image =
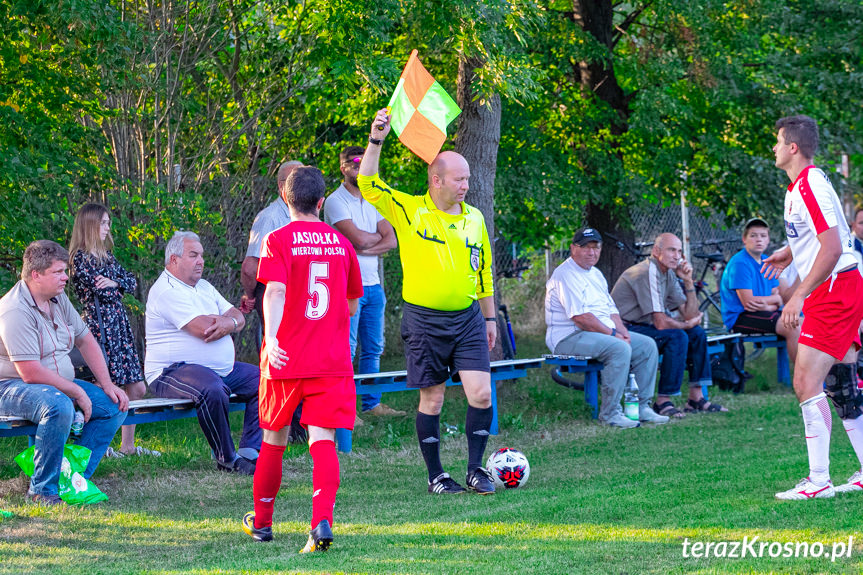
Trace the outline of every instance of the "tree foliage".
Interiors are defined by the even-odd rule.
[[[494,224],[507,237],[533,247],[566,234],[580,221],[626,231],[631,208],[674,202],[685,187],[694,206],[724,214],[731,223],[755,212],[776,212],[784,179],[772,164],[773,121],[784,114],[808,113],[822,122],[822,163],[837,163],[840,150],[852,154],[853,174],[859,174],[863,50],[857,34],[863,23],[863,7],[857,0],[829,0],[816,4],[793,0],[646,0],[633,2],[570,0],[491,0],[484,2],[317,0],[264,3],[253,0],[185,2],[129,0],[9,0],[0,9],[0,195],[0,234],[6,248],[0,256],[0,288],[11,286],[23,246],[40,236],[66,242],[76,208],[87,199],[105,202],[114,212],[118,257],[138,273],[143,292],[161,265],[158,255],[165,238],[177,227],[202,232],[216,283],[229,295],[235,295],[238,264],[252,217],[276,192],[272,175],[280,162],[291,157],[319,166],[336,183],[340,147],[364,142],[372,112],[385,104],[411,48],[419,49],[425,64],[451,94],[461,93],[478,111],[500,109],[500,150],[475,161],[494,166],[472,183],[495,213]],[[384,150],[386,176],[404,190],[424,190],[425,165],[394,143]],[[472,114],[465,114],[452,147],[469,131]]]

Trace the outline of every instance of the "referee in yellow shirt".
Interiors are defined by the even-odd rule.
[[[453,372],[458,372],[468,401],[466,428],[468,446],[467,487],[480,494],[495,493],[492,478],[482,463],[492,419],[489,355],[497,336],[493,293],[491,245],[483,216],[478,209],[464,203],[470,172],[467,161],[454,151],[441,152],[428,168],[428,192],[422,196],[409,195],[390,188],[378,176],[381,146],[390,130],[388,113],[383,108],[373,120],[368,146],[360,166],[358,182],[362,194],[395,229],[399,242],[403,276],[403,297],[405,301],[401,331],[406,355],[408,386],[419,389],[420,399],[416,422],[419,445],[428,470],[428,493],[461,493],[466,490],[443,470],[439,454],[440,432],[440,414],[444,398],[445,382]]]

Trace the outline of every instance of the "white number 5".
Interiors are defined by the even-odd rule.
[[[328,279],[328,262],[311,262],[309,267],[308,290],[310,298],[307,302],[305,316],[310,319],[314,320],[322,318],[328,312],[329,298],[329,292],[327,286],[319,280]]]

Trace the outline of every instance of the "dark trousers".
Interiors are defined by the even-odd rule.
[[[236,454],[228,419],[229,396],[233,393],[246,405],[240,448],[249,447],[260,451],[262,439],[262,432],[259,425],[258,394],[260,372],[259,367],[235,361],[233,370],[223,378],[212,370],[201,365],[178,362],[168,367],[149,386],[152,393],[159,397],[178,399],[190,399],[194,401],[200,426],[218,461],[227,465],[235,460]]]
[[[659,353],[662,357],[660,368],[660,377],[657,394],[664,396],[680,395],[684,369],[689,368],[689,387],[699,387],[712,385],[711,367],[707,351],[707,335],[701,326],[696,326],[687,330],[677,329],[659,330],[653,326],[642,324],[630,324],[627,329],[648,336],[655,340]]]

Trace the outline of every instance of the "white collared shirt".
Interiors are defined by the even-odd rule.
[[[610,316],[620,314],[609,293],[607,282],[602,273],[595,266],[585,270],[570,257],[554,270],[546,285],[545,314],[547,327],[546,344],[552,352],[560,341],[572,334],[581,331],[571,317],[591,313],[601,322],[611,329],[616,327]]]
[[[202,279],[194,286],[190,286],[164,270],[148,292],[145,317],[146,328],[145,380],[150,383],[160,375],[163,369],[178,361],[208,367],[223,377],[232,372],[235,359],[234,343],[230,335],[226,335],[218,340],[208,343],[181,328],[200,315],[222,315],[233,307],[210,283]]]

